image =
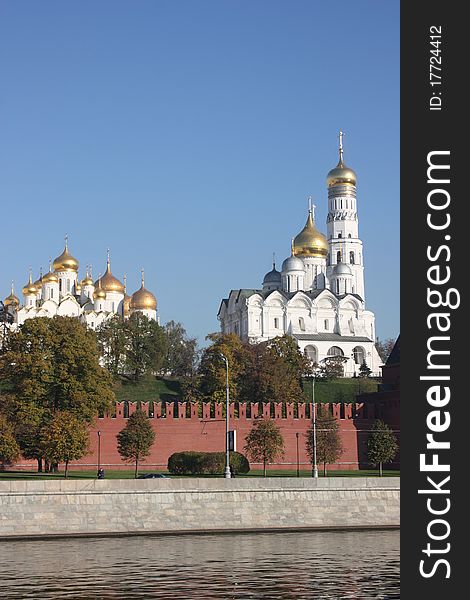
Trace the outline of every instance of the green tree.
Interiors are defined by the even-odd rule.
[[[316,421],[316,453],[317,463],[323,464],[324,477],[327,475],[327,464],[331,464],[337,461],[340,457],[343,451],[338,422],[335,418],[321,410],[317,412]],[[313,424],[306,433],[306,451],[313,467],[314,459],[314,447]]]
[[[129,418],[125,427],[121,430],[117,436],[118,444],[118,450],[122,458],[126,461],[135,463],[135,478],[137,478],[139,462],[144,460],[149,455],[156,436],[147,416],[142,410],[137,409]]]
[[[89,432],[87,424],[81,420],[74,414],[68,411],[62,411],[56,413],[50,423],[42,430],[42,446],[45,459],[51,463],[65,462],[65,479],[68,475],[68,468],[70,460],[77,460],[81,458],[88,452],[89,446]]]
[[[100,350],[104,365],[113,376],[116,377],[124,372],[125,366],[126,348],[127,344],[126,323],[120,316],[117,315],[112,318],[105,321],[97,330],[97,334]]]
[[[195,338],[188,338],[185,330],[181,323],[170,321],[163,326],[166,342],[166,354],[164,359],[163,370],[165,374],[186,379],[194,376],[196,370],[198,354],[197,351],[197,342]]]
[[[73,413],[80,421],[91,423],[100,412],[105,412],[113,402],[112,380],[107,370],[101,366],[96,334],[76,318],[56,316],[52,318],[40,318],[28,319],[17,331],[9,331],[0,355],[0,377],[6,384],[5,412],[13,426],[24,456],[38,459],[38,468],[42,464],[43,453],[40,442],[43,428],[49,424],[56,413],[64,411]]]
[[[266,468],[267,464],[272,462],[277,458],[284,456],[284,440],[279,427],[273,420],[265,419],[260,419],[255,421],[250,431],[246,437],[244,450],[251,457],[253,461],[259,461],[263,463],[263,474],[266,478]]]
[[[146,374],[156,374],[162,369],[166,353],[166,338],[162,327],[155,321],[138,312],[133,314],[125,321],[126,345],[124,367],[125,373],[130,375],[136,381],[140,379]]]
[[[379,473],[381,477],[383,474],[383,464],[392,462],[398,450],[398,446],[396,438],[393,432],[387,424],[381,420],[376,420],[372,428],[372,431],[367,441],[367,452],[368,460],[373,467],[379,466]]]
[[[359,377],[362,378],[368,378],[371,374],[372,372],[370,368],[366,363],[367,362],[363,362],[360,367],[359,372]]]
[[[12,427],[4,415],[0,415],[0,468],[3,469],[7,465],[14,463],[20,457],[20,447],[16,441]]]

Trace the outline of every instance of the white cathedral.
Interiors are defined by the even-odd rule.
[[[77,317],[89,327],[95,329],[108,319],[118,315],[125,319],[135,312],[140,312],[150,319],[157,320],[157,301],[153,293],[144,287],[144,274],[142,269],[141,287],[130,297],[126,291],[126,277],[123,283],[111,273],[109,251],[105,273],[93,282],[91,270],[87,265],[85,277],[79,281],[79,262],[70,254],[66,237],[64,251],[50,264],[48,273],[42,275],[34,282],[30,271],[29,280],[23,288],[23,304],[14,292],[13,283],[10,295],[4,300],[4,307],[10,317],[12,330],[21,325],[28,319],[36,317],[52,317],[56,315]]]
[[[223,333],[235,333],[244,341],[259,343],[288,333],[296,339],[300,349],[316,364],[320,365],[332,356],[342,363],[344,376],[356,376],[364,362],[375,375],[379,375],[382,362],[375,347],[375,315],[365,308],[363,246],[359,237],[356,192],[356,174],[343,161],[343,132],[339,133],[339,163],[327,174],[328,198],[327,238],[315,227],[314,206],[310,203],[307,221],[301,232],[292,240],[290,256],[284,260],[281,271],[277,270],[274,261],[272,270],[265,275],[261,289],[239,289],[231,291],[228,298],[222,300],[218,315]]]

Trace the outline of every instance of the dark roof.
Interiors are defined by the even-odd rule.
[[[400,335],[399,335],[391,352],[385,364],[386,366],[399,365],[400,363]]]
[[[350,342],[371,342],[372,340],[366,337],[362,336],[344,336],[339,334],[333,333],[325,333],[301,334],[293,333],[292,336],[299,340],[325,341]]]

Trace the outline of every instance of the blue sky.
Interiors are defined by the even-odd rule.
[[[368,0],[330,2],[259,0],[252,2],[205,0],[142,0],[138,2],[114,0],[67,2],[45,0],[0,3],[0,192],[2,200],[0,295],[7,296],[12,278],[19,293],[32,266],[35,278],[62,249],[64,236],[68,233],[70,249],[82,266],[92,262],[95,276],[105,268],[107,247],[110,251],[114,275],[128,274],[128,292],[139,287],[141,266],[145,268],[146,286],[156,294],[162,323],[172,319],[181,322],[203,344],[205,335],[220,328],[216,317],[220,301],[231,289],[259,287],[275,251],[278,264],[289,254],[290,240],[305,224],[308,194],[315,198],[317,226],[326,233],[327,196],[325,176],[337,161],[337,132],[344,129],[345,159],[358,175],[359,230],[364,246],[367,307],[376,313],[377,334],[382,340],[399,334],[399,3]]]

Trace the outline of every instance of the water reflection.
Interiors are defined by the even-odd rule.
[[[399,599],[399,533],[394,531],[356,532],[306,532],[153,537],[4,542],[0,544],[2,575],[0,582],[0,599],[123,599],[127,600],[155,598],[177,600],[215,599],[234,600],[284,600]]]

